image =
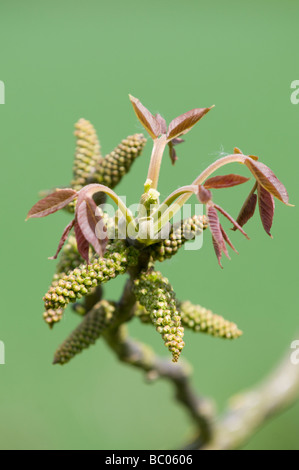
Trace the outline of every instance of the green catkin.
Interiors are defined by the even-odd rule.
[[[150,248],[151,255],[154,261],[158,261],[162,262],[166,259],[168,259],[175,255],[180,248],[188,241],[193,239],[197,236],[201,234],[208,226],[208,224],[206,216],[196,216],[185,219],[178,223],[173,225],[169,235],[169,238],[165,239],[160,242],[153,245]]]
[[[223,317],[213,313],[212,311],[198,305],[195,305],[188,301],[177,302],[177,306],[181,316],[181,322],[184,327],[191,329],[196,332],[206,333],[212,336],[227,339],[236,339],[242,335],[242,331],[240,331],[235,323],[225,320]],[[135,310],[135,315],[144,323],[151,323],[150,314],[138,303]]]
[[[127,174],[136,158],[140,155],[145,145],[146,140],[143,134],[134,134],[136,135],[129,136],[120,143],[111,153],[107,154],[104,158],[100,158],[97,162],[88,180],[88,183],[98,183],[106,185],[110,188],[114,188],[121,180],[123,176]]]
[[[100,148],[100,144],[95,130],[92,124],[88,121],[84,119],[80,119],[75,125],[76,147],[75,156],[73,166],[73,179],[71,184],[73,189],[80,190],[86,183],[88,177],[95,167],[96,163],[101,159]]]
[[[139,302],[146,310],[149,314],[152,322],[162,337],[166,346],[172,354],[173,358],[173,362],[177,362],[184,345],[183,339],[184,330],[181,324],[181,319],[176,307],[176,301],[174,292],[168,280],[162,276],[161,272],[151,271],[142,274],[134,283],[134,292],[136,297]]]
[[[87,314],[79,325],[62,344],[57,350],[55,354],[53,364],[60,364],[62,365],[67,363],[74,357],[85,349],[94,344],[101,335],[104,330],[110,325],[114,317],[115,309],[114,305],[104,300],[102,300]]]
[[[128,268],[137,264],[138,260],[138,252],[133,246],[129,247],[122,241],[116,241],[109,245],[103,258],[97,258],[93,260],[89,266],[83,265],[64,275],[58,275],[45,295],[43,300],[45,304],[44,320],[51,326],[56,322],[60,321],[64,310],[69,303],[81,298],[91,292],[92,289],[114,278],[120,274],[124,274]]]
[[[194,305],[188,301],[180,303],[180,307],[182,319],[182,324],[196,332],[200,332],[208,334],[212,336],[228,339],[236,339],[242,335],[242,331],[238,329],[237,325],[234,323],[226,320],[222,317],[205,308],[198,305]]]

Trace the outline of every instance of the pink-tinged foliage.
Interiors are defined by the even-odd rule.
[[[222,253],[223,252],[228,256],[227,250],[225,244],[224,238],[223,237],[220,223],[217,212],[215,209],[213,204],[209,204],[207,208],[207,212],[210,230],[212,234],[212,239],[214,248],[218,261],[219,265],[222,267],[221,263]]]
[[[61,238],[55,255],[54,256],[49,258],[50,259],[57,259],[58,255],[67,239],[70,232],[74,226],[75,222],[75,219],[71,221],[64,230],[64,231]]]
[[[51,259],[56,259],[73,227],[75,228],[75,235],[79,253],[88,263],[89,257],[89,244],[91,244],[98,255],[103,256],[108,240],[106,236],[102,236],[100,240],[97,237],[96,232],[97,224],[101,222],[102,218],[97,211],[97,205],[91,196],[99,191],[100,185],[94,184],[84,187],[81,191],[77,192],[71,189],[58,190],[38,202],[28,213],[28,218],[33,217],[43,217],[55,212],[70,203],[73,199],[78,198],[75,213],[75,218],[65,229],[60,240],[56,254]],[[101,226],[102,231],[105,232],[105,227]]]
[[[212,177],[205,181],[204,186],[205,188],[210,189],[218,189],[227,188],[242,184],[250,180],[248,178],[238,175],[233,174],[229,174],[227,175],[223,175]]]
[[[236,220],[238,224],[242,227],[247,223],[254,214],[255,212],[257,200],[257,195],[255,194],[250,193],[242,207],[238,216]],[[232,230],[237,230],[234,226]]]
[[[176,152],[175,148],[174,147],[179,144],[184,142],[184,140],[180,138],[173,138],[168,144],[169,149],[169,153],[171,160],[172,164],[174,165],[178,158]]]
[[[221,227],[221,231],[224,239],[227,244],[232,248],[232,250],[238,254],[238,252],[235,248],[222,226],[219,227]]]
[[[286,189],[284,185],[280,182],[271,169],[262,163],[254,161],[250,158],[246,158],[245,163],[255,177],[258,183],[267,191],[282,202],[288,205],[289,201],[289,197]]]
[[[268,235],[272,237],[271,233],[271,229],[273,221],[275,206],[274,197],[260,185],[258,185],[258,194],[259,210],[262,223],[265,230]]]
[[[222,253],[222,249],[216,241],[214,237],[212,235],[212,241],[214,249],[218,262],[219,266],[223,269],[223,267],[221,263]]]
[[[89,243],[86,239],[82,232],[78,223],[76,219],[74,228],[75,230],[75,234],[77,245],[78,251],[84,260],[89,264]]]
[[[95,203],[91,197],[87,197],[79,204],[77,208],[76,213],[77,222],[80,227],[81,231],[83,235],[86,239],[93,247],[98,255],[102,256],[103,252],[105,248],[99,240],[96,235],[96,225],[101,219],[100,215],[96,215],[97,207]]]
[[[156,114],[155,117],[156,121],[158,122],[160,127],[159,134],[166,134],[167,132],[167,125],[165,120],[160,114]]]
[[[187,133],[203,116],[209,112],[213,108],[197,108],[187,112],[177,117],[170,122],[168,129],[167,138],[171,140],[182,135]]]
[[[157,138],[161,133],[160,129],[161,123],[161,118],[155,118],[145,106],[136,98],[130,95],[129,96],[135,112],[139,120],[149,134],[153,139]]]
[[[61,189],[57,190],[44,198],[40,200],[32,207],[28,213],[26,220],[30,218],[35,218],[44,217],[56,212],[66,206],[75,199],[78,195],[77,191],[70,189]]]
[[[249,239],[248,235],[246,233],[234,218],[229,214],[222,208],[218,205],[214,204],[214,207],[231,222],[235,228],[241,232],[247,239]]]

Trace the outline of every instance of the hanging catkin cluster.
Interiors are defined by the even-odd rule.
[[[64,364],[98,338],[105,328],[117,339],[117,329],[136,315],[142,322],[154,324],[176,363],[184,346],[184,327],[213,336],[234,339],[242,334],[235,324],[198,305],[178,301],[168,280],[153,268],[155,261],[162,262],[173,257],[185,243],[198,237],[209,227],[219,264],[223,253],[229,258],[227,246],[235,250],[217,214],[224,216],[240,231],[247,236],[242,227],[253,214],[258,197],[260,201],[260,211],[265,230],[270,233],[274,207],[272,203],[273,195],[287,204],[288,198],[286,190],[277,179],[273,179],[271,170],[257,162],[257,157],[243,155],[239,149],[234,149],[234,154],[211,165],[191,184],[175,190],[161,204],[159,200],[158,181],[162,155],[168,144],[172,163],[177,159],[174,146],[182,142],[181,137],[213,108],[196,108],[174,119],[168,126],[161,115],[152,115],[135,97],[129,96],[139,120],[154,141],[144,192],[140,198],[137,213],[131,212],[117,192],[112,190],[129,171],[136,158],[141,154],[146,142],[143,134],[130,135],[106,155],[102,157],[99,139],[93,125],[85,119],[80,119],[75,126],[76,147],[71,188],[61,188],[44,194],[44,198],[33,206],[27,217],[43,217],[63,208],[75,213],[73,221],[68,224],[62,235],[56,255],[61,251],[52,284],[44,297],[45,308],[44,319],[51,326],[60,321],[67,305],[73,302],[73,310],[83,318],[82,322],[56,353],[54,363]],[[210,177],[214,171],[229,162],[238,162],[247,166],[256,179],[256,183],[236,221],[223,209],[213,201],[211,189],[227,188],[248,182],[248,178],[233,174]],[[195,215],[173,224],[167,238],[161,239],[160,235],[168,223],[167,214],[176,214],[175,203],[181,208],[193,193],[206,208],[206,215]],[[102,284],[128,271],[130,279],[118,304],[102,301],[103,293]],[[110,217],[105,205],[108,196],[119,207],[115,217]],[[96,236],[99,222],[105,226],[105,241]],[[268,219],[262,210],[266,200],[268,207]],[[110,324],[111,317],[116,318],[116,327]],[[105,339],[109,338],[109,334],[104,333]],[[82,264],[83,258],[88,265]],[[107,243],[107,250],[102,258]]]
[[[240,331],[235,323],[226,320],[222,317],[199,305],[195,305],[188,301],[181,302],[177,301],[177,308],[180,313],[182,326],[197,332],[205,333],[215,337],[218,337],[226,339],[236,339],[242,335],[242,331]],[[151,323],[150,314],[142,305],[138,303],[135,308],[135,316],[139,318],[142,323]]]
[[[162,262],[166,259],[168,259],[175,255],[180,248],[188,241],[192,240],[196,237],[202,234],[204,230],[208,227],[208,224],[206,216],[199,216],[193,215],[195,216],[185,219],[178,223],[173,225],[169,234],[169,237],[156,244],[153,245],[150,249],[153,259]]]
[[[113,189],[121,180],[123,176],[127,174],[136,158],[140,155],[145,145],[146,140],[142,134],[137,134],[126,137],[113,151],[97,161],[91,174],[88,180],[89,183],[101,183]]]
[[[168,280],[163,277],[161,273],[152,270],[142,274],[134,283],[134,291],[136,298],[149,314],[152,322],[161,335],[166,346],[172,354],[174,363],[177,361],[184,346],[183,338],[184,330],[181,324],[181,320],[180,315],[176,307],[176,301],[174,292]]]
[[[128,268],[137,264],[138,258],[138,251],[133,247],[129,247],[122,241],[116,241],[109,246],[103,258],[96,258],[88,267],[83,265],[64,275],[60,275],[57,279],[53,281],[50,288],[44,297],[45,308],[44,319],[51,326],[62,318],[63,311],[69,303],[81,298],[86,295],[94,288],[114,278],[120,274],[124,274]]]
[[[103,300],[96,304],[89,313],[87,313],[82,321],[79,325],[63,343],[57,350],[55,354],[53,363],[62,365],[70,361],[75,356],[91,345],[95,343],[105,329],[110,325],[114,318],[115,306],[106,300]]]

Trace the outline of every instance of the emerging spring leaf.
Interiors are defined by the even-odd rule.
[[[129,95],[130,100],[132,104],[137,117],[152,138],[155,139],[161,134],[161,122],[160,118],[154,117],[146,107],[136,98],[131,95]]]
[[[226,245],[230,246],[237,254],[237,251],[220,223],[217,211],[226,217],[229,221],[233,223],[234,228],[239,230],[246,238],[249,238],[237,221],[232,218],[223,208],[216,204],[212,202],[212,196],[211,191],[200,185],[198,189],[197,195],[199,200],[207,206],[207,213],[209,225],[210,230],[212,234],[212,241],[213,245],[219,265],[222,269],[221,260],[223,252],[226,257],[230,259]],[[217,186],[220,179],[219,177],[219,181],[215,180],[215,184],[217,188]],[[229,179],[231,182],[232,180],[230,177]]]
[[[248,235],[246,233],[234,218],[229,214],[222,208],[219,205],[215,204],[214,203],[214,207],[231,222],[235,228],[241,232],[247,239],[249,239]]]
[[[168,140],[171,140],[185,134],[206,114],[213,108],[213,106],[209,108],[197,108],[187,112],[177,117],[170,122],[168,129],[167,136]]]
[[[219,264],[222,268],[221,262],[222,252],[223,252],[228,256],[226,247],[222,233],[221,227],[217,212],[213,205],[209,205],[207,209],[207,213],[209,222],[209,227],[211,231],[212,235],[212,240],[214,248]]]
[[[175,148],[174,147],[179,144],[184,142],[184,140],[180,138],[173,138],[168,144],[169,149],[169,153],[171,160],[172,164],[174,165],[178,158],[176,152]]]
[[[236,220],[241,227],[242,227],[253,217],[256,207],[257,199],[257,195],[253,193],[251,192],[245,201],[238,216]],[[234,226],[231,230],[237,230]],[[254,189],[255,190],[256,189],[256,185],[255,184]]]
[[[260,185],[258,185],[258,198],[260,215],[263,226],[267,234],[272,237],[270,231],[272,226],[275,208],[275,204],[273,196]]]
[[[58,190],[39,201],[35,204],[29,212],[27,218],[40,217],[44,217],[53,213],[63,208],[76,198],[78,199],[75,211],[75,217],[73,221],[67,225],[60,240],[56,254],[51,259],[56,259],[73,227],[74,227],[79,252],[88,265],[89,261],[89,244],[91,244],[98,255],[103,256],[108,240],[107,236],[104,236],[99,239],[96,234],[96,227],[102,218],[101,212],[97,212],[97,206],[92,196],[106,188],[102,185],[93,184],[83,188],[78,192],[72,189],[66,189]],[[105,227],[103,227],[104,232],[105,234]]]
[[[89,243],[87,239],[85,237],[78,223],[75,223],[75,235],[78,251],[82,258],[87,261],[87,264],[89,264]]]
[[[159,134],[166,134],[167,132],[167,125],[165,120],[160,114],[156,114],[155,117],[156,121],[158,122],[160,127],[159,132]]]
[[[248,157],[245,161],[246,165],[255,177],[258,183],[267,191],[282,202],[288,205],[289,203],[289,198],[288,193],[285,187],[279,180],[275,175],[271,169],[262,163],[255,161]]]
[[[76,210],[76,224],[78,224],[84,237],[88,243],[92,245],[98,255],[102,256],[105,250],[106,245],[109,239],[106,237],[100,240],[99,239],[96,234],[96,227],[102,218],[100,214],[97,210],[97,206],[95,202],[92,197],[92,192],[98,185],[89,185],[82,189],[79,194],[78,199]],[[88,262],[88,249],[87,252],[87,258],[83,258]]]
[[[50,194],[44,198],[38,201],[30,210],[27,215],[26,221],[30,218],[38,218],[47,216],[54,213],[59,210],[66,206],[75,199],[78,195],[77,191],[70,189],[57,189],[56,191]]]
[[[242,207],[237,219],[240,226],[243,226],[253,215],[255,211],[257,199],[259,203],[259,210],[262,223],[267,234],[272,237],[270,231],[272,226],[275,208],[274,197],[275,197],[285,204],[290,206],[288,193],[285,187],[275,175],[271,169],[262,163],[254,160],[253,160],[251,156],[245,158],[245,163],[256,179],[256,183]],[[258,194],[255,194],[256,189]]]
[[[204,186],[207,189],[218,189],[227,188],[242,184],[250,180],[248,178],[238,175],[233,174],[229,174],[227,175],[223,175],[212,177],[205,181]]]
[[[64,231],[61,238],[55,255],[54,256],[49,258],[50,259],[57,259],[58,255],[63,247],[68,237],[70,232],[74,226],[75,224],[75,220],[72,220],[67,226],[64,230]]]

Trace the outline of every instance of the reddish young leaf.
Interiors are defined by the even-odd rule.
[[[84,260],[89,264],[89,243],[84,236],[76,219],[75,222],[74,228],[78,251]]]
[[[133,106],[135,112],[139,120],[144,127],[153,139],[157,138],[160,134],[160,121],[155,118],[145,106],[143,106],[141,102],[136,98],[131,95],[129,95],[130,100]]]
[[[218,262],[219,266],[223,269],[223,267],[221,263],[222,253],[222,251],[219,246],[214,237],[212,235],[212,241],[214,249]]]
[[[236,220],[238,224],[242,227],[243,227],[254,214],[256,207],[257,199],[257,195],[255,194],[250,193],[248,197],[245,201]],[[235,231],[238,229],[234,226],[231,230]]]
[[[248,235],[246,233],[238,223],[236,220],[222,208],[216,204],[214,204],[214,207],[232,223],[236,229],[237,229],[248,239],[249,239]]]
[[[218,189],[231,187],[242,184],[250,180],[249,179],[242,176],[233,174],[228,174],[230,175],[222,175],[210,178],[204,183],[204,187],[208,189]]]
[[[169,149],[169,153],[171,160],[172,164],[174,165],[178,158],[174,146],[184,142],[184,140],[180,138],[174,138],[168,143]]]
[[[222,268],[221,261],[221,255],[223,250],[228,257],[228,255],[223,237],[219,220],[217,212],[212,204],[208,205],[207,212],[209,225],[210,231],[211,229],[213,243],[215,251],[218,261],[219,264]]]
[[[270,193],[284,203],[287,204],[289,203],[289,197],[286,189],[284,185],[280,182],[271,169],[262,163],[253,160],[249,158],[245,159],[245,163],[255,177],[258,183],[266,189]]]
[[[75,219],[71,221],[64,230],[64,231],[61,238],[55,255],[54,256],[49,258],[50,259],[57,259],[58,255],[60,252],[64,244],[67,239],[70,232],[74,226],[75,222]]]
[[[57,190],[39,201],[32,207],[28,213],[26,220],[33,218],[44,217],[56,212],[66,206],[78,196],[77,190],[69,189],[61,189]]]
[[[258,185],[258,198],[260,215],[263,226],[267,234],[272,238],[270,231],[272,226],[275,208],[275,204],[273,196],[260,185]]]
[[[235,252],[238,254],[238,252],[235,248],[228,236],[227,234],[221,225],[220,226],[223,237],[225,241],[233,250]]]
[[[200,108],[194,109],[177,117],[169,124],[167,136],[169,140],[171,140],[176,137],[178,137],[186,133],[206,114],[213,108],[211,107],[209,108]]]
[[[101,219],[100,215],[96,215],[97,206],[91,197],[86,197],[83,201],[77,204],[76,213],[77,222],[85,238],[93,247],[98,255],[102,256],[103,252],[103,247],[96,235],[96,225]]]
[[[159,114],[156,114],[155,117],[156,121],[159,123],[160,129],[160,134],[166,134],[167,132],[167,127],[165,119]]]

